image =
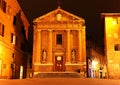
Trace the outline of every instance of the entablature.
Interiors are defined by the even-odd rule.
[[[45,30],[81,30],[85,29],[85,26],[37,26],[36,29]]]

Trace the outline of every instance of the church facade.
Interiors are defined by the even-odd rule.
[[[34,25],[33,39],[33,60],[32,64],[33,64],[32,70],[33,68],[33,73],[36,74],[40,72],[74,72],[79,70],[83,72],[86,72],[86,42],[85,25],[85,21],[84,19],[66,11],[58,7],[58,8],[44,15],[37,18],[33,21]]]

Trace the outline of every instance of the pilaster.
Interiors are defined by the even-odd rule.
[[[82,30],[78,30],[78,63],[82,62]]]
[[[52,63],[52,30],[48,30],[49,32],[49,52],[48,63]]]
[[[69,60],[71,60],[70,49],[70,30],[66,30],[67,32],[67,43],[66,56],[66,64],[68,64],[72,61]]]
[[[36,62],[35,60],[35,63],[40,63],[41,57],[41,30],[38,29],[36,32],[36,40],[35,45],[36,43],[35,47],[35,51],[36,50],[34,54],[36,55],[35,58]]]

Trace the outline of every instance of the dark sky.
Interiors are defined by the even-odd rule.
[[[100,13],[111,13],[112,11],[112,13],[116,12],[114,13],[120,12],[120,0],[62,0],[61,7],[63,9],[80,17],[84,18],[86,22],[86,31],[87,39],[89,39],[93,40],[93,41],[101,46],[103,46],[103,39],[104,41],[103,36],[104,32],[103,32],[104,30],[101,23],[101,17]],[[34,19],[41,16],[42,15],[47,13],[57,8],[57,0],[18,0],[23,10],[31,24],[32,26],[32,23],[33,19]]]

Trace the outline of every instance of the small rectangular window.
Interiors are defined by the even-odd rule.
[[[61,45],[62,43],[62,34],[57,34],[56,37],[56,44],[57,44]]]
[[[24,37],[26,37],[25,30],[24,26],[22,26],[22,33]]]
[[[3,36],[4,36],[4,25],[0,23],[0,35]]]
[[[4,0],[3,3],[2,8],[5,13],[6,11],[6,2]]]
[[[0,0],[0,8],[4,11],[2,12],[6,12],[6,2],[4,0]]]
[[[0,7],[2,10],[2,1],[4,0],[0,0]]]
[[[14,53],[12,53],[12,57],[14,60]]]
[[[13,25],[16,25],[16,16],[14,16],[13,23]]]
[[[16,43],[16,38],[15,34],[12,33],[11,36],[11,43],[15,45]]]
[[[113,17],[113,21],[112,24],[118,24],[118,18],[117,17]]]
[[[115,44],[114,47],[115,52],[116,51],[120,51],[120,44]]]

